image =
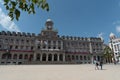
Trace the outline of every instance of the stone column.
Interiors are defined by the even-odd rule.
[[[52,61],[54,61],[54,54],[52,54]]]
[[[40,54],[40,61],[42,61],[42,54]]]
[[[56,45],[55,43],[56,46],[56,49],[58,49],[58,41],[56,41]]]
[[[15,53],[17,54],[16,64],[18,64],[19,60],[19,54]]]
[[[90,51],[91,57],[91,63],[94,64],[93,53],[91,40],[88,41],[90,41],[89,44]]]
[[[13,59],[13,55],[15,54],[10,53],[11,55],[11,59]]]
[[[48,63],[48,54],[46,54],[46,60]]]
[[[0,63],[1,65],[2,55],[2,54],[0,54]]]
[[[23,63],[24,59],[24,54],[22,54],[22,60],[21,60]],[[30,56],[30,55],[29,54],[29,56]]]
[[[63,62],[65,62],[65,54],[63,54]]]
[[[53,41],[51,39],[51,44],[50,45],[52,50],[53,48]]]
[[[37,58],[36,53],[34,53],[33,58],[34,61],[36,61],[36,56]]]
[[[61,40],[61,50],[63,50],[63,42]]]
[[[59,61],[59,54],[57,54],[57,61]]]

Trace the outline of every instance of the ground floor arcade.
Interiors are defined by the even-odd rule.
[[[11,51],[9,54],[4,52],[3,50],[1,53],[0,51],[0,64],[36,64],[47,63],[45,64],[50,63],[59,63],[57,64],[62,63],[66,63],[81,64],[88,64],[93,63],[94,60],[96,60],[100,61],[102,58],[102,56],[100,55],[82,54],[66,53],[65,53],[61,51],[44,51],[28,52],[21,52],[23,51],[19,52]]]

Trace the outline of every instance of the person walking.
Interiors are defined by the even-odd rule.
[[[97,61],[95,61],[95,71],[96,69],[99,70],[99,66],[98,68],[99,62]]]
[[[101,61],[100,61],[100,64],[99,64],[101,68],[102,71],[103,62]]]

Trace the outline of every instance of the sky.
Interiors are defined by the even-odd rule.
[[[58,30],[58,34],[61,36],[64,35],[82,37],[101,37],[104,39],[104,43],[106,43],[106,45],[109,41],[109,35],[111,32],[115,34],[118,37],[120,37],[120,0],[47,0],[48,4],[49,2],[50,11],[48,12],[44,10],[40,9],[36,9],[36,14],[32,15],[32,14],[30,15],[25,12],[21,12],[21,15],[19,21],[13,20],[15,21],[11,21],[7,14],[8,13],[4,7],[2,0],[0,0],[0,31],[10,31],[35,33],[36,35],[40,33],[42,28],[46,27],[45,26],[45,23],[48,18],[52,19],[52,20],[54,23],[54,28]]]

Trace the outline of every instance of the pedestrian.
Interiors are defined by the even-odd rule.
[[[95,61],[95,71],[96,69],[99,70],[99,66],[98,68],[99,62],[97,61]]]
[[[103,62],[101,60],[99,64],[101,68],[102,71]]]
[[[113,61],[116,66],[116,60],[114,59]]]

